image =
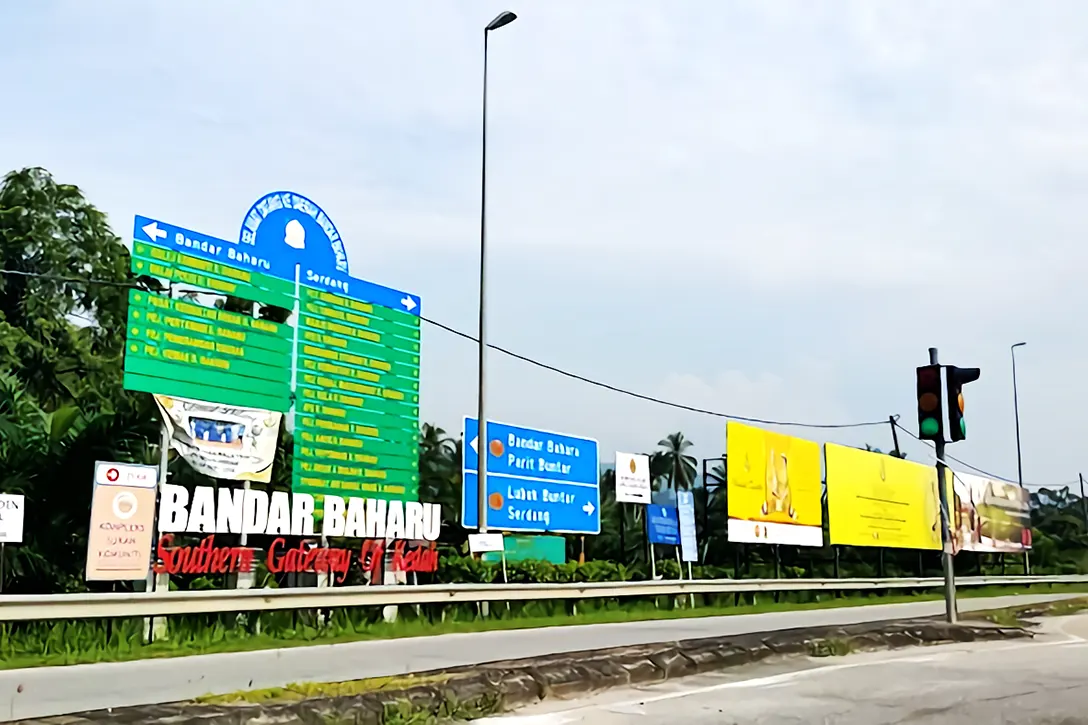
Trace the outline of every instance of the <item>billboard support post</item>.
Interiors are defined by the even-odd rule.
[[[942,561],[944,576],[944,587],[946,618],[949,623],[954,625],[957,621],[955,578],[952,549],[950,505],[947,488],[945,484],[948,472],[945,462],[945,442],[942,437],[934,442],[936,447],[938,491],[941,513],[942,543]],[[938,365],[938,348],[929,348],[930,365]]]

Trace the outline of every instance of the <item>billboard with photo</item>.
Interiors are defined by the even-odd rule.
[[[941,550],[942,543],[936,468],[882,454],[828,443],[825,447],[829,528],[830,544],[835,545],[869,546],[931,550]]]
[[[154,399],[162,415],[170,437],[170,445],[198,472],[213,478],[238,481],[270,482],[282,416],[279,412],[213,403],[165,395],[155,394]]]
[[[1023,552],[1031,548],[1030,496],[1027,490],[1014,483],[996,480],[977,475],[954,472],[952,508],[953,518],[952,534],[954,551],[968,551],[984,553],[1010,553]]]
[[[728,540],[735,542],[818,546],[823,546],[820,447],[817,443],[730,421],[727,425],[727,454]]]

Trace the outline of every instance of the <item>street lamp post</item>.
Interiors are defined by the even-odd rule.
[[[517,18],[513,12],[505,11],[494,18],[484,29],[483,95],[482,106],[481,185],[480,254],[478,357],[478,403],[477,408],[478,430],[478,464],[477,469],[478,505],[478,529],[480,533],[487,533],[487,472],[488,444],[485,402],[486,314],[485,298],[486,266],[486,209],[487,187],[486,179],[487,161],[487,70],[489,33],[513,22]]]
[[[1016,439],[1018,478],[1019,485],[1023,488],[1022,458],[1021,453],[1020,428],[1018,410],[1018,400],[1016,370],[1016,363],[1015,350],[1019,347],[1025,346],[1027,342],[1020,342],[1011,346],[1010,350],[1012,365],[1012,375],[1014,406],[1014,412]]]
[[[1018,398],[1016,372],[1016,361],[1015,350],[1019,347],[1025,346],[1027,342],[1020,342],[1010,346],[1010,351],[1012,367],[1012,375],[1014,406],[1014,413],[1017,457],[1018,483],[1022,489],[1024,485],[1022,467],[1022,460],[1018,406]],[[1030,574],[1030,556],[1029,551],[1025,548],[1025,558],[1024,562],[1025,574]]]

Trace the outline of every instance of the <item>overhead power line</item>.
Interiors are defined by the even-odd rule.
[[[493,344],[488,344],[488,348],[521,361],[580,382],[641,400],[681,410],[741,422],[765,425],[814,429],[843,429],[879,426],[888,425],[888,420],[848,423],[812,423],[796,421],[783,421],[736,415],[687,405],[640,393],[586,377],[557,367]],[[145,286],[135,281],[125,283],[87,279],[60,277],[10,270],[0,270],[0,274],[12,274],[68,283],[98,284],[143,289]],[[443,323],[421,316],[423,321],[457,336],[478,343],[478,338]]]
[[[837,429],[856,428],[888,425],[888,420],[866,422],[831,424],[822,424],[791,421],[780,421],[742,416],[705,409],[674,402],[636,392],[586,377],[548,364],[493,344],[488,344],[488,348],[538,367],[584,383],[649,402],[691,412],[742,422],[769,425],[819,429]],[[471,341],[478,343],[478,338],[434,320],[421,316],[422,320],[441,329]]]
[[[985,476],[990,479],[1019,485],[1019,481],[992,473],[978,467],[950,454],[946,450],[945,457],[947,460],[942,462],[955,472],[954,467],[948,461],[952,461],[974,472]],[[917,434],[901,425],[896,421],[895,426],[906,433],[914,439],[920,442],[924,442]],[[1059,488],[1077,483],[1079,479],[1074,480],[1055,485]],[[1035,488],[1044,487],[1050,487],[1043,484],[1036,484],[1025,482],[1024,487],[1030,486]],[[939,460],[934,451],[929,454],[935,460]]]

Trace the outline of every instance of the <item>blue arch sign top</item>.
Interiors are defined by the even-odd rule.
[[[275,191],[264,195],[253,204],[244,217],[237,240],[226,240],[139,215],[134,220],[134,239],[199,257],[294,282],[297,271],[300,284],[340,294],[361,301],[420,315],[421,303],[419,296],[386,287],[351,276],[344,242],[330,216],[309,198],[291,191]]]
[[[296,264],[315,274],[337,274],[348,275],[349,271],[346,251],[338,230],[328,215],[316,203],[304,196],[290,191],[277,191],[266,194],[253,204],[244,217],[239,236],[239,247],[244,249],[248,246],[258,255],[268,261],[275,276],[283,276],[288,270],[293,277]]]

